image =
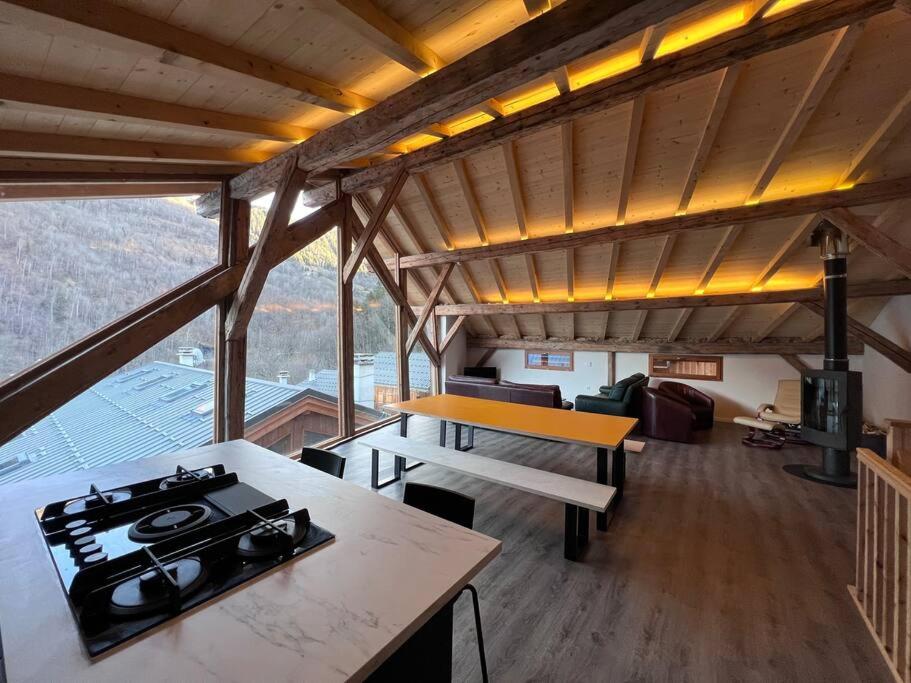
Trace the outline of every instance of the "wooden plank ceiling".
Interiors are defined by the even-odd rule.
[[[0,5],[0,174],[56,172],[61,165],[110,175],[112,162],[159,175],[201,165],[229,175],[272,156],[392,95],[551,9],[551,2],[451,0],[249,0],[217,4],[187,0],[87,0],[77,3],[18,0]],[[380,230],[377,245],[386,258],[517,241],[817,193],[911,174],[911,13],[893,9],[721,68],[639,94],[617,106],[590,111],[411,173]],[[439,297],[444,304],[594,301],[799,289],[819,284],[822,264],[806,239],[820,216],[802,215],[670,233],[656,237],[468,261],[458,265]],[[383,151],[341,165],[354,169],[383,163],[505,116],[634,70],[653,59],[671,61],[678,50],[783,12],[798,13],[831,0],[765,2],[714,0],[633,35],[391,145]],[[632,340],[815,339],[822,331],[819,317],[799,304],[779,303],[722,307],[470,316],[465,324],[472,335],[539,339]],[[899,243],[911,243],[911,201],[901,199],[851,210]],[[899,279],[905,276],[892,260],[857,243],[849,260],[851,282]],[[408,294],[415,305],[423,303],[442,267],[421,267]],[[869,325],[888,297],[853,298],[848,309],[856,320]],[[356,205],[365,225],[384,188],[361,190]]]

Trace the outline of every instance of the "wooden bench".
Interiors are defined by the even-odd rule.
[[[576,560],[588,541],[589,511],[604,513],[617,493],[614,487],[482,456],[463,452],[409,439],[391,434],[374,433],[358,439],[360,444],[372,449],[372,480],[375,489],[378,480],[380,451],[389,453],[398,458],[405,458],[436,465],[463,474],[565,503],[565,526],[564,555],[567,559]]]

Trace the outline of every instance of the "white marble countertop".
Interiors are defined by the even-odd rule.
[[[360,680],[367,676],[498,554],[500,542],[317,471],[244,441],[234,441],[112,466],[0,487],[3,506],[0,524],[0,624],[8,681],[206,681],[313,681]],[[109,488],[172,473],[177,464],[198,468],[219,463],[268,495],[288,500],[292,510],[307,506],[314,521],[337,535],[335,540],[159,626],[93,660],[87,654],[36,519],[35,507],[86,493],[90,483]]]

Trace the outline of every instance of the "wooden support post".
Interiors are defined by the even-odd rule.
[[[433,310],[445,283],[453,269],[453,264],[448,264],[444,268],[433,287],[423,308],[415,323],[413,328],[406,342],[405,349],[406,354],[411,352],[421,333],[424,327],[433,314]],[[431,339],[431,345],[436,350],[438,345]]]
[[[346,437],[354,434],[354,341],[353,296],[352,279],[345,283],[343,264],[347,263],[352,250],[352,228],[351,223],[354,212],[349,195],[345,200],[344,219],[338,227],[338,304],[337,308],[338,326],[338,395],[339,417],[339,436]]]
[[[234,302],[234,293],[218,304],[216,316],[214,398],[213,416],[214,420],[213,442],[218,443],[230,439],[243,437],[245,390],[246,343],[229,342],[227,338],[227,319],[229,311]],[[245,200],[231,200],[228,182],[222,184],[222,204],[219,227],[219,248],[220,264],[231,267],[237,265],[247,258],[249,246],[249,227],[250,205]]]
[[[608,385],[613,385],[616,381],[616,351],[608,351]]]
[[[410,400],[410,381],[408,355],[405,349],[409,319],[404,305],[396,304],[395,331],[395,342],[397,369],[397,381],[400,401]],[[407,284],[408,278],[407,271],[396,269],[394,272],[396,283],[401,291],[403,300],[407,303]]]
[[[383,194],[379,204],[375,207],[364,229],[358,239],[352,254],[344,264],[343,277],[344,282],[351,282],[374,239],[382,227],[388,214],[406,181],[408,176],[407,172],[403,168],[395,177]]]

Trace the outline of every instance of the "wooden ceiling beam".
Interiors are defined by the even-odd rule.
[[[467,347],[492,350],[501,349],[516,349],[550,351],[608,351],[638,353],[677,353],[718,355],[739,354],[822,354],[824,350],[822,342],[803,342],[792,340],[777,340],[755,343],[741,340],[710,342],[690,341],[667,342],[650,340],[634,341],[607,339],[603,341],[591,340],[547,339],[549,340],[469,337]],[[863,352],[863,345],[853,338],[849,342],[849,353],[855,355]]]
[[[424,76],[445,66],[445,61],[423,42],[417,39],[414,35],[368,0],[317,0],[317,7],[336,21],[354,31],[372,46],[384,55],[418,75]]]
[[[756,204],[642,221],[621,226],[610,225],[585,231],[531,238],[527,240],[502,243],[443,252],[427,253],[403,258],[400,265],[404,268],[438,265],[449,261],[462,262],[521,254],[580,247],[603,243],[614,243],[655,237],[692,230],[716,228],[720,226],[805,215],[832,208],[868,205],[893,201],[911,196],[911,176],[858,185],[849,190],[828,192],[769,201]]]
[[[713,342],[719,339],[742,312],[740,306],[733,306],[722,318],[709,336],[708,341]]]
[[[435,123],[475,107],[489,105],[490,99],[519,85],[529,82],[581,57],[606,47],[655,23],[671,17],[698,4],[697,0],[644,0],[634,3],[605,3],[600,0],[574,0],[558,7],[490,42],[442,69],[418,81],[358,115],[318,133],[287,153],[309,171],[322,171],[348,160],[376,152]],[[232,180],[231,189],[233,198],[255,198],[275,186],[278,161]],[[834,0],[843,3],[881,3],[885,0]],[[517,116],[506,117],[492,109],[500,118],[494,119],[513,125]],[[422,149],[445,145],[466,135],[461,134]],[[355,190],[343,188],[349,195],[369,188],[365,186]],[[208,200],[200,205],[203,212],[208,211]]]
[[[616,224],[621,225],[625,224],[630,192],[634,174],[642,125],[644,116],[645,96],[641,95],[633,100],[630,109],[627,131],[627,135],[623,166],[618,195],[618,203],[616,215]]]
[[[540,301],[540,288],[539,279],[536,266],[535,259],[533,254],[526,254],[525,261],[531,287],[532,299],[536,302]]]
[[[573,141],[573,121],[567,121],[561,125],[563,206],[564,210],[564,232],[572,233],[574,229],[574,164]]]
[[[567,292],[566,297],[569,302],[574,301],[575,295],[575,254],[574,249],[568,249],[566,252],[566,282]],[[533,255],[529,254],[529,258],[533,258]]]
[[[909,90],[890,111],[886,118],[883,122],[865,142],[861,148],[852,158],[848,167],[836,183],[836,187],[848,186],[858,183],[870,166],[885,150],[889,148],[899,133],[906,128],[911,118],[911,90]]]
[[[602,312],[609,311],[651,310],[737,306],[800,302],[815,302],[823,300],[823,291],[821,287],[760,292],[749,292],[700,296],[692,295],[685,296],[564,302],[467,304],[439,305],[436,311],[437,315],[507,315]],[[848,284],[848,297],[855,298],[902,295],[911,293],[911,280],[902,279]]]
[[[414,180],[417,187],[427,209],[431,215],[433,222],[447,249],[451,251],[455,249],[450,228],[437,203],[426,179],[423,175],[414,176]]]
[[[488,262],[491,274],[495,281],[501,302],[504,304],[509,304],[509,294],[497,260],[491,260]]]
[[[471,182],[468,176],[466,167],[463,159],[458,159],[453,162],[453,169],[459,183],[462,194],[468,206],[470,215],[475,226],[481,246],[489,244],[486,225]]]
[[[149,122],[175,128],[230,134],[248,138],[298,143],[316,131],[293,125],[240,115],[209,110],[139,97],[5,74],[0,74],[0,99],[8,103],[20,103],[29,108],[60,110],[91,116],[100,116],[107,120],[134,122]]]
[[[79,136],[60,134],[0,130],[0,154],[55,155],[65,155],[79,157],[107,157],[129,159],[206,162],[214,164],[256,164],[268,158],[268,153],[248,148],[234,149],[224,149],[216,147]]]
[[[274,247],[272,243],[289,225],[291,212],[304,185],[305,175],[289,162],[286,167],[285,176],[277,191],[269,210],[234,300],[225,320],[226,338],[233,341],[241,339],[245,336],[248,325],[273,263],[272,254]],[[321,211],[311,215],[314,224],[322,224],[321,219],[329,215]]]
[[[865,344],[873,348],[908,373],[911,373],[911,352],[901,347],[882,335],[848,315],[848,331],[857,337]],[[823,319],[825,315],[824,307],[816,302],[802,302],[803,306]]]
[[[723,120],[741,69],[741,64],[734,64],[720,70],[719,82],[715,92],[709,114],[702,132],[687,173],[677,210],[678,214],[686,213],[699,179],[702,173]]]
[[[640,310],[635,325],[633,333],[631,337],[632,341],[637,341],[640,337],[642,331],[648,314],[648,310]]]
[[[773,146],[747,196],[746,202],[751,203],[759,201],[806,126],[822,99],[844,67],[857,41],[863,32],[864,23],[855,23],[844,27],[837,32],[830,46],[818,67],[796,108]]]
[[[534,18],[551,9],[551,0],[523,0],[529,18]]]
[[[845,208],[835,208],[821,212],[824,218],[862,244],[865,248],[893,265],[907,277],[911,277],[911,250],[853,212]]]
[[[501,146],[504,162],[506,168],[510,193],[513,205],[516,222],[521,240],[527,240],[528,236],[524,198],[521,185],[519,168],[515,153],[513,141],[508,141]]]
[[[773,257],[756,278],[751,286],[752,291],[762,289],[769,281],[800,248],[806,245],[806,241],[821,219],[818,213],[813,213],[802,220],[800,224],[778,250]]]
[[[408,176],[407,171],[403,170],[385,190],[379,203],[371,213],[365,228],[361,233],[348,259],[343,266],[343,284],[349,284],[362,263],[367,251],[383,225],[390,210],[397,198]]]
[[[440,345],[438,351],[441,356],[444,354],[460,330],[468,319],[468,316],[459,316],[449,328]]]
[[[801,308],[800,303],[789,303],[755,336],[751,338],[755,342],[760,342],[769,336],[779,327]]]
[[[85,183],[0,184],[0,202],[9,201],[30,201],[52,199],[56,200],[73,199],[130,198],[176,197],[202,194],[213,189],[218,183],[214,181],[207,182],[173,182]]]
[[[59,2],[55,0],[4,0],[2,9],[6,20],[49,33],[145,57],[162,63],[235,81],[242,80],[250,86],[272,93],[289,94],[297,99],[318,106],[349,114],[369,108],[375,104],[373,100],[250,53],[245,52],[148,16],[136,13],[104,0],[81,0],[77,2]]]
[[[507,140],[526,135],[595,112],[622,105],[645,93],[661,89],[742,62],[755,56],[789,46],[892,9],[893,0],[831,0],[824,3],[810,3],[728,32],[684,51],[653,60],[619,75],[587,86],[454,136],[449,139],[410,153],[395,161],[382,163],[348,175],[342,182],[344,192],[357,192],[387,183],[398,163],[418,172],[497,145]],[[263,192],[270,186],[257,174],[248,173],[232,182],[232,196],[251,198]],[[325,204],[334,198],[334,187],[328,187],[309,193],[305,201],[311,205]],[[553,19],[565,8],[583,3],[566,3],[525,26]],[[207,200],[199,209],[204,212],[218,205]],[[430,78],[446,73],[446,68]],[[658,18],[654,17],[647,25],[654,24]]]
[[[676,239],[676,234],[670,234],[665,236],[647,293],[647,298],[654,298],[662,276],[666,268],[673,250]]]
[[[609,243],[607,246],[607,274],[605,288],[605,300],[611,300],[613,297],[613,292],[615,284],[617,264],[620,255],[621,243]]]
[[[810,369],[808,365],[801,360],[798,355],[787,353],[785,354],[780,354],[782,359],[800,373]]]
[[[0,182],[32,184],[42,182],[58,183],[69,182],[114,182],[149,181],[156,182],[181,181],[226,180],[246,169],[244,165],[220,165],[185,163],[139,162],[27,157],[0,157]]]
[[[738,224],[729,226],[725,230],[721,240],[712,255],[694,291],[695,294],[703,294],[708,287],[715,273],[742,232],[743,226]]]
[[[433,314],[435,305],[436,305],[444,286],[454,267],[454,264],[447,264],[439,275],[417,319],[414,323],[405,345],[405,355],[408,356],[416,343],[419,336],[423,333],[424,327]]]
[[[690,308],[683,308],[680,312],[668,336],[667,341],[670,342],[674,342],[680,334],[691,315],[694,309]]]

